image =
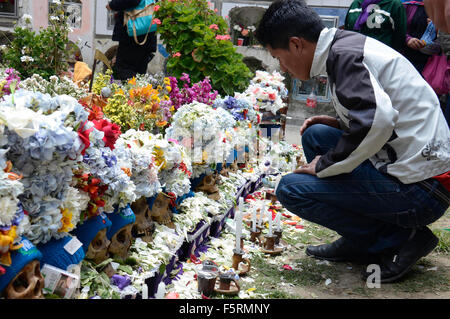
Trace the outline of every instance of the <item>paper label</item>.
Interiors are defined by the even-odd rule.
[[[64,247],[65,250],[71,255],[73,255],[83,244],[79,241],[77,237],[74,236]]]
[[[41,273],[44,278],[44,287],[43,292],[47,294],[52,293],[66,299],[71,299],[73,296],[75,291],[79,284],[80,280],[79,276],[50,265],[44,264],[43,268],[41,269]]]

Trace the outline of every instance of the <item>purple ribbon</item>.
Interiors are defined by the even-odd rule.
[[[370,10],[373,7],[371,6],[378,3],[382,0],[364,0],[361,5],[361,7],[362,11],[354,25],[354,30],[359,31],[363,28],[362,27],[366,22],[368,18]]]

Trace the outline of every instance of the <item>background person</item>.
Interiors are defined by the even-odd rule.
[[[146,74],[147,72],[148,63],[153,59],[157,46],[157,37],[154,31],[150,33],[144,45],[140,45],[135,42],[134,38],[129,36],[127,32],[127,27],[123,25],[124,19],[124,10],[130,9],[136,7],[142,0],[111,0],[106,7],[109,10],[117,11],[115,18],[115,24],[112,39],[114,41],[119,41],[118,51],[116,57],[116,62],[113,68],[114,70],[114,78],[121,80],[125,80],[133,77],[137,74]],[[145,34],[137,37],[139,42],[142,42],[145,38]]]
[[[400,0],[354,0],[351,5],[347,13],[345,21],[345,29],[358,32],[376,39],[382,42],[398,51],[404,48],[406,33],[406,15],[405,10]]]

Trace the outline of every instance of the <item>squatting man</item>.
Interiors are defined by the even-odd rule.
[[[280,0],[272,3],[265,13],[256,32],[259,42],[279,61],[281,70],[300,80],[306,80],[326,73],[332,92],[332,102],[338,117],[315,116],[306,120],[300,128],[302,146],[308,163],[281,178],[276,190],[277,198],[288,210],[305,219],[336,231],[341,237],[333,243],[306,247],[306,254],[315,258],[333,261],[346,261],[379,265],[380,283],[395,281],[403,277],[420,258],[429,254],[437,245],[438,239],[427,226],[441,217],[450,205],[450,131],[440,108],[437,96],[406,58],[383,43],[355,32],[325,28],[319,16],[301,0]],[[363,280],[367,280],[371,273],[368,267],[362,271]]]

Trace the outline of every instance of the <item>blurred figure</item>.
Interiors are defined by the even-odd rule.
[[[347,30],[359,32],[367,36],[374,38],[399,51],[405,46],[406,26],[406,15],[405,10],[400,0],[354,0],[347,13],[345,24],[345,29]]]
[[[429,57],[429,55],[422,52],[420,50],[425,47],[425,43],[420,40],[426,29],[428,24],[428,17],[424,7],[423,1],[412,1],[404,0],[402,1],[406,11],[407,22],[406,43],[403,54],[415,67],[419,73],[421,73]]]
[[[116,79],[125,80],[133,77],[137,74],[145,74],[147,71],[148,64],[154,56],[157,46],[157,38],[155,32],[150,32],[144,45],[138,45],[132,37],[128,36],[126,26],[123,25],[124,19],[124,10],[130,9],[136,7],[142,0],[111,0],[106,7],[109,10],[117,11],[115,18],[115,25],[112,38],[113,41],[119,41],[118,51],[116,57],[116,62],[113,68],[114,70],[114,76]],[[138,36],[138,41],[141,42],[145,39],[145,35]]]

